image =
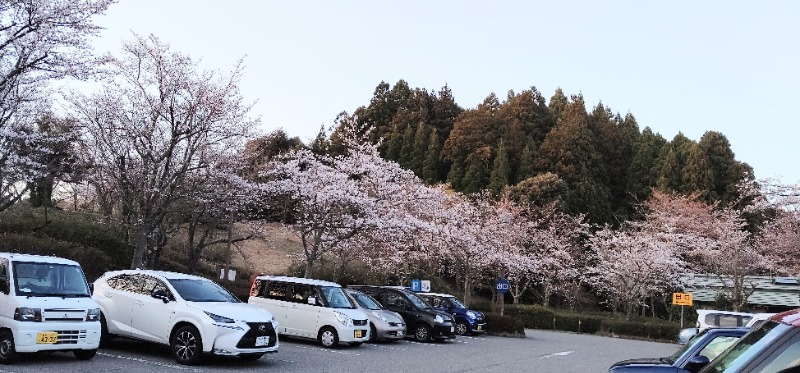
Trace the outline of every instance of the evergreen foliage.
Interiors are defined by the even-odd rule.
[[[698,143],[679,132],[669,141],[648,127],[641,130],[633,114],[620,115],[601,102],[588,112],[582,94],[568,96],[561,88],[556,89],[548,101],[534,86],[519,93],[510,90],[502,102],[493,92],[476,106],[465,110],[456,103],[452,90],[446,84],[437,92],[412,87],[403,79],[392,85],[382,81],[376,88],[368,106],[358,107],[352,117],[360,134],[369,133],[370,142],[383,141],[380,150],[383,157],[397,162],[429,184],[447,182],[455,191],[472,193],[488,190],[497,198],[507,188],[517,199],[540,205],[556,201],[566,211],[586,214],[590,222],[616,224],[636,217],[636,206],[651,195],[653,188],[683,193],[699,193],[708,201],[733,201],[736,197],[736,183],[753,176],[752,169],[745,163],[737,161],[725,136],[718,132],[708,131]],[[312,145],[313,149],[326,149],[328,154],[337,155],[337,129],[333,130],[325,148],[319,135]],[[538,202],[530,198],[544,198]]]

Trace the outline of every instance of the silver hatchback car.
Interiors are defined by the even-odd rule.
[[[383,340],[399,340],[405,337],[406,326],[401,315],[395,312],[385,309],[380,303],[370,296],[362,292],[352,289],[345,289],[345,293],[352,299],[357,307],[363,309],[368,316],[370,323],[370,341]]]

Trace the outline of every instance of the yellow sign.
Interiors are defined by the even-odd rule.
[[[688,306],[692,306],[692,295],[689,293],[673,293],[672,298],[672,304],[675,305]]]

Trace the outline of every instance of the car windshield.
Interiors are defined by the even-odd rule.
[[[332,308],[355,308],[355,307],[344,293],[343,289],[339,287],[329,286],[322,286],[321,289],[323,295],[328,304]]]
[[[414,305],[416,307],[420,309],[424,309],[431,308],[431,306],[421,298],[415,294],[410,292],[405,293],[407,297]]]
[[[31,297],[90,297],[89,289],[83,273],[80,267],[75,265],[35,262],[13,262],[13,274],[16,294]]]
[[[169,283],[173,286],[182,299],[187,301],[198,302],[213,302],[240,303],[241,301],[225,289],[213,281],[198,279],[168,279]]]
[[[348,294],[363,308],[371,310],[379,310],[384,309],[375,299],[368,295],[361,292],[355,291],[348,291]]]
[[[670,364],[672,364],[676,361],[682,356],[696,344],[700,341],[705,334],[708,334],[704,331],[698,334],[697,334],[692,337],[674,353],[668,357]]]
[[[781,335],[783,335],[790,326],[782,324],[772,321],[768,321],[750,332],[742,338],[737,343],[713,360],[702,372],[707,373],[720,373],[724,371],[732,371],[737,372],[756,355]]]
[[[467,307],[456,298],[454,297],[447,297],[447,298],[454,307],[458,308],[462,308],[466,309]]]

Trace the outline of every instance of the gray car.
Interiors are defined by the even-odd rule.
[[[352,289],[345,289],[345,293],[353,300],[357,307],[362,309],[368,316],[370,323],[370,341],[383,340],[396,340],[403,339],[405,335],[406,326],[401,315],[395,312],[385,309],[380,303],[370,296],[362,292]]]

